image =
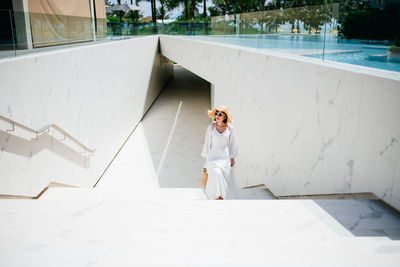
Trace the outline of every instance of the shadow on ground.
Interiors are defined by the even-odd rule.
[[[381,200],[361,199],[319,199],[313,201],[317,204],[338,222],[355,236],[366,236],[387,237],[393,240],[400,240],[400,212],[389,206]]]

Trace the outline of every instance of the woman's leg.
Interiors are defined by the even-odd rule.
[[[226,195],[227,183],[225,180],[224,173],[219,166],[208,166],[207,170],[208,174],[208,181],[205,190],[206,194],[208,197],[208,199],[224,199]]]
[[[226,183],[223,172],[222,171],[220,168],[216,168],[215,167],[214,172],[216,183],[216,197],[219,199],[223,199],[226,193],[227,184]]]

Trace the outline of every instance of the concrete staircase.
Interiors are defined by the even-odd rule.
[[[265,266],[266,262],[271,266],[400,266],[400,241],[392,240],[387,237],[358,237],[349,232],[329,214],[312,200],[229,200],[219,201],[203,200],[200,189],[163,189],[145,190],[141,193],[118,195],[105,188],[86,189],[78,188],[50,188],[43,197],[37,200],[0,200],[0,239],[0,266],[180,266]]]
[[[208,201],[199,185],[202,163],[198,163],[197,154],[199,136],[204,137],[202,132],[190,137],[184,132],[172,132],[171,145],[165,145],[169,132],[162,133],[161,129],[172,129],[162,124],[165,113],[163,103],[176,107],[180,100],[171,95],[152,108],[147,117],[136,129],[95,188],[72,188],[50,187],[39,199],[1,199],[0,204],[0,266],[171,266],[176,267],[185,266],[253,266],[400,266],[400,241],[387,235],[360,235],[350,229],[352,224],[345,219],[356,220],[358,226],[364,224],[377,225],[377,230],[384,223],[387,230],[400,231],[400,220],[395,216],[386,216],[377,206],[371,205],[372,213],[358,202],[350,203],[353,208],[346,211],[339,221],[336,216],[341,211],[337,202],[324,203],[301,199],[277,200],[262,186],[238,190],[238,200]],[[173,161],[190,168],[192,172],[177,172]],[[180,146],[193,148],[194,152],[178,150]],[[167,180],[176,175],[181,179]],[[190,116],[187,122],[194,119],[192,114],[188,112]]]
[[[144,143],[139,130],[129,140],[96,188],[51,188],[38,200],[0,200],[0,255],[0,266],[174,266],[289,266],[400,266],[400,241],[391,239],[386,236],[358,236],[349,231],[319,204],[312,200],[206,200],[200,188],[159,188],[152,164],[140,152]],[[393,221],[393,227],[398,226],[397,222]]]

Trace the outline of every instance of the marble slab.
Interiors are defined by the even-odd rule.
[[[239,150],[236,173],[238,185],[242,187],[260,184],[266,184],[275,195],[281,196],[309,194],[358,193],[371,192],[394,207],[400,210],[399,192],[400,136],[400,89],[400,73],[341,63],[323,62],[313,59],[271,51],[266,51],[225,44],[220,44],[176,36],[160,35],[161,53],[214,85],[214,105],[224,104],[231,108],[237,135]]]
[[[148,36],[147,37],[79,46],[67,47],[62,49],[50,50],[0,60],[0,115],[33,129],[38,130],[50,124],[56,124],[87,147],[96,151],[88,154],[81,147],[77,147],[57,131],[41,134],[38,138],[22,134],[20,130],[10,131],[12,125],[5,123],[0,123],[0,194],[36,196],[49,182],[57,182],[77,186],[92,187],[111,161],[118,150],[147,110],[172,74],[172,63],[158,53],[158,36]]]
[[[344,227],[312,200],[239,200],[207,201],[196,198],[193,189],[173,189],[158,188],[150,155],[143,157],[144,139],[143,128],[137,129],[120,152],[97,187],[93,189],[51,188],[49,196],[36,200],[0,200],[0,266],[108,266],[112,265],[123,266],[139,265],[144,266],[261,266],[269,265],[280,266],[336,266],[398,266],[400,262],[400,242],[386,237],[367,236],[361,237],[354,235]],[[142,155],[143,161],[135,160]]]

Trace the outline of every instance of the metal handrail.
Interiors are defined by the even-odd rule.
[[[15,127],[16,126],[32,133],[36,134],[36,138],[42,133],[46,131],[48,131],[48,129],[52,128],[58,131],[65,136],[63,138],[67,137],[73,142],[84,149],[85,150],[91,153],[94,153],[95,151],[94,149],[90,149],[84,145],[79,141],[75,138],[73,137],[64,130],[55,124],[51,124],[44,127],[37,131],[19,123],[0,115],[0,119],[9,123],[13,126],[13,130],[6,130],[9,131],[13,131]]]

